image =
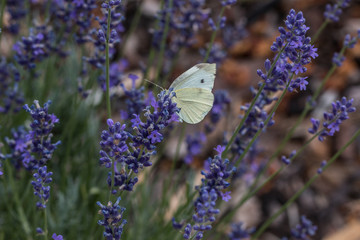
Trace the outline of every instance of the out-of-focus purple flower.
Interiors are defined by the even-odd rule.
[[[220,193],[221,197],[223,201],[228,202],[231,198],[231,194],[230,196],[231,192],[229,191],[228,191],[224,193]]]
[[[125,88],[124,84],[121,83],[120,85],[124,91],[126,98],[125,102],[126,106],[126,111],[122,110],[121,113],[121,118],[125,120],[131,118],[134,114],[139,115],[145,108],[147,104],[146,104],[144,91],[144,87],[136,88],[136,81],[137,81],[139,77],[137,75],[131,74],[130,73],[129,77],[132,81],[132,86],[129,90]]]
[[[229,104],[230,104],[231,100],[227,91],[225,90],[216,90],[214,94],[214,101],[213,106],[209,114],[210,116],[210,123],[206,123],[205,126],[205,130],[207,134],[211,133],[214,129],[216,125],[225,114],[225,110]]]
[[[150,157],[156,153],[155,149],[158,142],[162,141],[161,130],[168,126],[173,121],[177,119],[172,116],[177,114],[179,110],[171,99],[174,95],[174,92],[168,93],[164,90],[158,95],[158,99],[153,102],[143,110],[145,119],[142,121],[139,116],[135,114],[131,120],[132,126],[128,128],[125,124],[115,123],[110,119],[107,122],[109,129],[102,132],[100,146],[101,146],[100,157],[100,164],[108,168],[114,168],[114,177],[110,171],[107,179],[109,187],[114,186],[112,194],[115,194],[119,191],[131,191],[138,180],[136,176],[133,176],[133,173],[137,174],[143,168],[151,166]]]
[[[36,99],[33,104],[30,108],[27,104],[23,107],[32,117],[33,121],[30,125],[31,129],[28,134],[27,138],[31,143],[29,151],[25,151],[22,155],[23,159],[23,163],[26,168],[30,170],[37,169],[46,165],[46,164],[51,158],[54,151],[61,142],[52,143],[52,131],[55,125],[60,120],[53,114],[48,114],[48,108],[51,102],[49,100],[46,104],[45,102],[44,107],[40,106],[38,101]]]
[[[223,6],[229,6],[234,4],[238,1],[236,0],[222,0],[221,3]]]
[[[110,200],[106,206],[97,201],[97,205],[102,209],[98,213],[103,216],[103,220],[98,220],[98,224],[105,227],[103,234],[106,240],[120,240],[123,230],[124,225],[128,222],[123,218],[123,213],[126,209],[120,206],[119,203],[121,199],[120,196],[114,204],[113,204]]]
[[[290,164],[292,159],[296,154],[296,150],[295,150],[291,152],[289,156],[290,157],[287,157],[283,155],[281,158],[282,162],[286,164],[287,165],[289,165]]]
[[[310,238],[308,237],[313,236],[314,236],[317,230],[317,226],[313,225],[313,223],[304,216],[301,216],[301,220],[299,224],[295,227],[297,228],[292,229],[291,234],[295,239],[304,240],[309,240]]]
[[[17,170],[18,169],[23,165],[23,154],[27,151],[31,144],[30,136],[23,126],[21,126],[16,129],[11,129],[11,137],[5,137],[5,141],[8,146],[10,150],[10,154],[7,154],[7,158],[11,160]]]
[[[188,1],[182,0],[173,1],[173,5],[171,8],[169,0],[164,0],[164,7],[158,14],[159,24],[157,28],[153,33],[153,37],[152,44],[158,49],[160,49],[160,44],[163,37],[165,28],[167,15],[170,14],[169,33],[168,31],[169,40],[168,45],[166,48],[166,54],[168,58],[173,58],[179,52],[181,48],[192,45],[194,41],[195,32],[197,32],[203,26],[203,22],[208,18],[208,14],[205,8],[205,0],[192,0]]]
[[[33,184],[34,192],[35,196],[37,196],[39,200],[36,204],[36,206],[40,209],[46,208],[46,204],[50,196],[50,188],[49,184],[52,182],[52,178],[50,177],[54,174],[51,172],[47,172],[47,168],[48,167],[44,166],[43,167],[39,167],[35,173],[34,172],[33,177],[36,179],[33,181],[31,181],[32,186]]]
[[[236,43],[248,36],[248,32],[245,27],[245,23],[244,21],[240,22],[242,21],[238,22],[237,21],[236,25],[231,25],[227,24],[223,29],[222,27],[221,34],[222,38],[225,48],[229,48],[233,46]]]
[[[15,51],[15,58],[18,63],[27,69],[31,69],[36,67],[36,62],[40,62],[46,58],[52,53],[56,53],[60,56],[66,56],[66,53],[62,49],[62,42],[56,42],[56,37],[54,32],[49,27],[45,26],[38,26],[34,28],[30,29],[30,35],[27,37],[22,37],[21,41],[16,42],[13,46],[13,50]]]
[[[187,135],[186,139],[187,149],[187,154],[184,160],[186,164],[191,164],[193,160],[194,156],[200,154],[204,143],[206,142],[206,138],[205,134],[201,132],[198,132],[192,135]]]
[[[344,41],[343,43],[344,47],[349,48],[354,48],[355,45],[359,38],[359,36],[355,37],[351,37],[350,34],[347,34],[345,37]],[[335,52],[332,59],[332,62],[339,67],[343,65],[342,64],[345,59],[344,55],[341,53],[339,53]],[[357,32],[360,33],[360,30]]]
[[[0,64],[0,113],[6,114],[10,111],[17,112],[21,109],[24,103],[24,97],[22,92],[19,88],[19,84],[20,76],[19,71],[15,67],[15,66],[6,62],[5,58],[2,58]]]
[[[6,0],[6,4],[6,8],[10,15],[8,28],[9,32],[13,34],[17,34],[19,32],[20,28],[20,20],[25,17],[27,13],[26,6],[26,1],[22,0]]]
[[[229,238],[229,240],[236,240],[247,239],[251,237],[251,235],[255,230],[255,228],[248,229],[248,230],[244,228],[243,223],[241,222],[237,223],[232,224],[231,229],[231,231],[228,236]]]
[[[54,232],[52,236],[53,240],[63,240],[63,236],[62,235],[58,235],[55,233]]]
[[[322,173],[325,166],[326,166],[327,162],[326,160],[323,160],[320,165],[320,166],[317,171],[318,174],[321,174]]]
[[[207,60],[208,63],[215,63],[219,64],[223,62],[225,59],[227,55],[226,50],[225,52],[220,43],[214,43],[211,47],[211,48],[208,59]],[[207,48],[201,48],[199,51],[201,56],[205,57],[206,56]]]
[[[128,61],[124,59],[121,59],[121,60],[110,64],[109,71],[110,84],[109,85],[110,89],[114,87],[119,86],[123,80],[124,76],[124,72],[128,65]],[[105,72],[98,77],[99,84],[104,91],[106,90],[106,79]]]
[[[335,22],[338,22],[339,20],[340,15],[342,14],[342,10],[350,5],[350,0],[336,0],[336,3],[332,4],[334,5],[328,4],[327,4],[325,9],[324,16],[327,20]]]
[[[323,141],[326,136],[332,136],[337,132],[339,131],[340,125],[342,122],[349,118],[348,114],[354,112],[356,109],[352,106],[353,102],[353,99],[347,100],[347,98],[346,97],[342,97],[342,99],[332,103],[332,110],[329,112],[325,112],[324,115],[324,120],[323,124],[322,124],[324,128],[320,130],[320,134],[319,131],[320,121],[312,118],[311,121],[313,125],[308,131],[312,134],[316,134],[319,133],[318,137],[319,141]]]

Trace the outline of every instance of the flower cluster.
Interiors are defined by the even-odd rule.
[[[145,122],[140,117],[140,115],[134,114],[131,120],[132,126],[128,128],[125,124],[121,125],[119,122],[115,123],[110,119],[107,122],[110,130],[102,132],[100,145],[102,150],[100,152],[100,164],[108,168],[113,168],[115,171],[115,176],[109,173],[108,182],[109,187],[117,187],[117,189],[113,189],[112,193],[116,194],[118,190],[131,191],[137,181],[137,177],[131,177],[132,173],[137,173],[145,167],[151,166],[150,157],[156,153],[155,149],[157,143],[162,141],[164,136],[159,132],[174,121],[178,121],[178,114],[179,110],[171,99],[175,93],[163,91],[158,96],[158,100],[151,96],[148,100],[151,104],[145,108],[144,112]]]
[[[171,6],[169,0],[164,0],[164,7],[158,14],[159,25],[157,29],[153,32],[153,39],[152,44],[158,49],[160,49],[160,44],[164,34],[165,34],[165,30],[166,22],[168,14],[170,14],[169,31],[170,41],[166,53],[167,57],[172,58],[177,54],[182,47],[190,46],[194,41],[194,33],[198,30],[203,26],[203,22],[207,19],[208,15],[204,8],[205,4],[205,0],[189,0],[191,1],[181,0],[173,1],[173,6]]]
[[[245,239],[243,240],[250,238],[251,234],[254,232],[255,228],[253,228],[246,230],[244,227],[242,222],[238,222],[240,223],[232,224],[231,229],[231,231],[228,236],[230,240],[238,240]]]
[[[90,42],[92,42],[95,48],[94,56],[86,57],[84,55],[83,59],[91,65],[97,68],[103,68],[105,61],[105,54],[106,44],[109,44],[110,50],[110,54],[114,54],[114,44],[120,41],[119,35],[124,29],[121,23],[124,19],[122,12],[123,12],[123,8],[120,0],[114,1],[104,1],[101,5],[102,10],[104,15],[102,18],[96,17],[96,19],[99,23],[101,29],[92,29],[89,31],[90,33],[88,38]],[[110,32],[109,39],[107,39],[107,22],[110,17]]]
[[[25,4],[26,4],[26,1],[22,0],[8,0],[6,1],[7,11],[8,11],[10,16],[8,29],[10,33],[15,34],[16,34],[19,32],[20,28],[20,20],[26,16],[27,12]]]
[[[327,20],[335,22],[338,22],[339,20],[340,15],[342,14],[342,10],[350,5],[350,0],[336,0],[336,3],[332,5],[331,4],[327,4],[326,7],[324,14],[324,16]]]
[[[339,131],[340,125],[342,122],[349,118],[348,114],[354,112],[355,112],[356,108],[352,106],[353,102],[353,99],[347,100],[347,97],[341,97],[343,98],[332,103],[332,111],[323,113],[324,119],[323,126],[324,128],[319,131],[320,120],[311,118],[312,127],[308,129],[309,133],[314,134],[318,134],[319,141],[323,141],[326,136],[334,136],[335,132]]]
[[[227,181],[236,169],[232,167],[229,167],[229,161],[221,158],[221,155],[225,148],[219,145],[215,150],[219,153],[213,158],[208,159],[209,163],[209,171],[202,171],[203,178],[201,185],[195,187],[199,194],[198,198],[195,200],[194,205],[195,212],[192,217],[194,224],[187,223],[184,230],[183,237],[185,239],[202,239],[204,231],[211,229],[211,223],[215,221],[215,216],[221,211],[216,208],[216,203],[219,197],[226,201],[229,199],[229,193],[224,194],[223,191],[230,185]],[[173,219],[173,226],[180,230],[183,225],[176,223]]]
[[[17,62],[25,68],[32,69],[36,67],[36,62],[41,62],[51,54],[49,53],[56,53],[60,56],[66,56],[66,54],[61,48],[62,44],[56,42],[56,37],[54,31],[48,27],[44,25],[45,26],[40,26],[30,29],[30,35],[27,37],[22,37],[21,41],[16,42],[13,46],[13,50],[15,51],[15,58]]]
[[[227,91],[225,90],[216,90],[214,93],[214,101],[213,106],[210,112],[209,113],[210,119],[210,123],[206,123],[205,126],[205,132],[208,134],[212,132],[217,124],[220,120],[225,114],[225,111],[231,101],[230,97]]]
[[[123,213],[126,209],[118,205],[121,199],[120,196],[114,204],[110,201],[108,202],[107,206],[104,205],[99,202],[97,202],[98,206],[102,209],[98,212],[105,218],[102,220],[98,220],[98,224],[105,227],[105,231],[103,232],[103,236],[104,236],[106,240],[120,240],[123,230],[124,225],[128,222],[123,218]]]
[[[187,155],[185,156],[184,161],[187,164],[191,164],[193,160],[194,156],[195,156],[201,153],[201,148],[202,150],[203,145],[206,141],[206,137],[204,133],[200,132],[198,132],[192,135],[187,135],[186,139],[187,149]]]
[[[30,141],[28,131],[26,131],[25,127],[21,126],[16,129],[11,129],[11,138],[7,137],[5,137],[5,141],[10,150],[10,154],[7,154],[7,158],[11,160],[15,168],[17,169],[21,168],[22,165],[23,167],[23,156],[25,152],[27,152],[31,144],[31,139]]]
[[[116,62],[111,63],[109,67],[109,85],[110,89],[114,87],[119,86],[123,80],[124,76],[124,71],[128,65],[128,62],[124,59],[121,60]],[[98,78],[98,81],[101,88],[105,91],[106,91],[106,76],[104,71]],[[135,78],[137,79],[138,77],[133,75],[129,75],[130,79]]]
[[[227,54],[219,43],[214,43],[211,47],[211,48],[207,61],[209,63],[215,63],[219,64],[223,62],[225,59],[227,55]],[[201,48],[199,51],[200,55],[204,57],[206,56],[207,48]]]
[[[343,44],[345,48],[354,48],[354,47],[356,43],[360,37],[360,30],[358,30],[358,32],[357,37],[351,37],[350,34],[347,34],[345,37]],[[335,52],[332,59],[332,62],[339,67],[340,67],[345,59],[345,58],[343,55],[343,54]]]
[[[2,58],[0,64],[0,113],[6,114],[11,111],[16,112],[20,110],[23,105],[24,101],[23,93],[20,91],[19,86],[20,75],[18,70],[15,67],[15,66],[6,62],[5,58]]]
[[[291,234],[295,239],[304,240],[308,240],[309,238],[309,236],[314,236],[316,232],[317,228],[317,226],[313,225],[311,221],[306,218],[305,216],[301,216],[301,222],[295,227],[297,228],[292,229]]]
[[[30,183],[33,185],[34,191],[34,195],[37,196],[39,200],[36,204],[36,206],[40,209],[42,208],[46,208],[46,204],[50,196],[50,187],[48,184],[52,183],[52,178],[50,177],[54,174],[52,172],[48,172],[46,166],[42,166],[44,167],[39,167],[35,173],[34,172],[33,177],[36,179]]]
[[[51,103],[50,101],[44,104],[44,108],[40,106],[38,101],[36,99],[33,104],[30,108],[27,104],[23,107],[32,117],[33,121],[30,125],[31,129],[27,137],[31,142],[30,150],[23,153],[23,163],[26,168],[32,170],[37,169],[46,165],[46,164],[51,158],[54,151],[61,142],[59,141],[55,143],[52,142],[52,131],[56,123],[59,123],[59,119],[53,114],[48,114],[48,108]]]
[[[138,78],[139,77],[133,74],[129,74],[129,77],[132,81],[132,88],[128,90],[127,90],[123,84],[120,84],[120,85],[124,91],[126,98],[125,102],[127,111],[121,110],[121,115],[122,119],[128,119],[135,115],[139,115],[143,109],[145,109],[146,105],[144,91],[144,87],[136,88],[136,82]],[[152,96],[152,94],[149,95]]]

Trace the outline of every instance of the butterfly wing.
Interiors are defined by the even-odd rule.
[[[210,91],[212,90],[214,83],[216,68],[216,64],[202,63],[201,63],[194,66],[182,74],[177,78],[173,82],[170,87],[174,91],[185,88],[199,88],[206,89]]]
[[[204,119],[204,118],[211,109],[213,105],[214,100],[214,96],[211,91],[206,89],[200,88],[182,88],[175,91],[176,95],[173,99],[177,104],[180,109],[179,115],[181,119],[190,124],[195,124],[199,122]]]

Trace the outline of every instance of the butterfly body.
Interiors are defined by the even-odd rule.
[[[172,100],[177,103],[177,105],[180,109],[179,115],[182,120],[186,122],[191,124],[195,124],[199,122],[204,119],[204,118],[211,109],[213,105],[214,97],[212,91],[214,84],[215,75],[216,71],[216,64],[201,63],[194,66],[179,76],[170,86],[170,90],[174,91],[176,95]]]

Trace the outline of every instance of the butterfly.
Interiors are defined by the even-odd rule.
[[[212,92],[211,92],[213,88],[216,70],[216,64],[201,63],[194,66],[182,74],[170,85],[169,90],[175,92],[175,96],[172,100],[177,103],[177,105],[180,110],[178,114],[181,119],[186,122],[191,124],[195,124],[203,120],[204,118],[212,108],[214,100],[214,96]]]

